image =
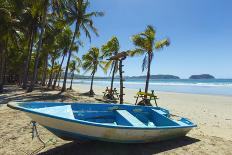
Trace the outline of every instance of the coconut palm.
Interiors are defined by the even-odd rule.
[[[93,17],[103,16],[103,13],[101,12],[88,12],[88,7],[89,9],[90,4],[88,1],[84,0],[70,0],[66,5],[67,8],[65,14],[65,18],[67,22],[71,25],[75,24],[75,29],[70,46],[69,47],[68,58],[64,76],[63,85],[61,92],[66,90],[66,82],[67,78],[68,68],[70,61],[71,57],[72,47],[77,36],[78,37],[79,37],[81,33],[81,31],[85,33],[87,38],[91,39],[90,30],[94,32],[97,36],[98,35],[97,30],[94,25],[93,22]]]
[[[91,83],[90,88],[89,95],[92,96],[95,94],[93,90],[93,82],[95,74],[97,71],[98,67],[99,67],[103,68],[103,64],[106,62],[102,61],[102,56],[101,58],[99,48],[95,47],[93,47],[84,55],[83,55],[82,59],[83,63],[82,65],[83,69],[87,72],[91,72]]]
[[[20,33],[21,32],[17,31],[21,29],[20,21],[15,17],[17,16],[12,15],[12,13],[16,14],[16,10],[17,11],[20,11],[18,7],[18,10],[17,9],[17,5],[14,3],[10,3],[6,1],[2,0],[0,0],[0,44],[0,92],[4,91],[3,90],[4,81],[6,64],[7,60],[7,55],[9,48],[10,45],[16,45],[17,48],[19,48]]]
[[[69,66],[70,73],[71,77],[71,81],[70,88],[68,89],[72,90],[72,87],[73,79],[76,71],[78,74],[80,72],[81,62],[80,58],[76,57],[75,56],[75,60],[71,60]]]
[[[106,44],[102,46],[103,55],[103,59],[104,58],[110,59],[109,58],[118,54],[120,49],[119,41],[118,41],[117,37],[113,36]],[[118,61],[116,61],[110,60],[106,63],[105,68],[107,71],[110,67],[111,69],[110,73],[111,72],[112,72],[111,85],[110,89],[112,92],[113,88],[114,79],[116,72],[117,74],[118,68]]]
[[[56,63],[55,61],[58,57],[59,59],[60,53],[56,48],[50,55],[51,57],[51,70],[49,78],[49,81],[47,87],[49,88],[51,85],[53,80],[54,72],[54,67]]]
[[[49,58],[51,58],[52,69],[50,75],[48,85],[48,87],[50,87],[52,83],[53,71],[54,64],[57,58],[59,58],[59,57],[61,53],[61,47],[59,43],[58,42],[57,36],[59,36],[59,35],[62,30],[60,27],[56,26],[57,22],[55,21],[51,21],[53,22],[49,22],[46,26],[46,32],[44,33],[43,42],[42,48],[40,56],[41,62],[41,64],[43,60],[44,61],[42,82],[42,85],[44,85],[46,78],[47,63]]]
[[[42,43],[43,39],[45,30],[45,27],[48,22],[48,15],[50,7],[52,8],[53,14],[59,14],[60,17],[62,10],[63,9],[59,9],[64,7],[65,0],[50,0],[52,1],[46,0],[42,0],[38,1],[33,1],[32,11],[34,12],[37,11],[40,18],[40,31],[38,43],[36,51],[36,56],[34,66],[33,77],[31,81],[30,87],[28,88],[28,92],[29,92],[33,91],[35,82],[37,81],[38,68],[39,64],[40,53],[41,53],[43,42]]]
[[[151,64],[153,57],[154,53],[153,52],[163,48],[164,46],[168,46],[170,43],[171,42],[167,39],[165,39],[158,41],[156,39],[156,32],[154,28],[150,25],[148,25],[145,31],[136,35],[132,36],[132,40],[137,49],[134,50],[130,52],[131,56],[138,55],[145,55],[142,65],[142,70],[143,72],[146,68],[147,69],[147,73],[145,89],[145,93],[149,92],[148,91],[150,76],[150,72]],[[148,96],[145,96],[145,100],[147,97]]]
[[[28,45],[27,50],[28,51],[26,61],[25,59],[25,63],[23,75],[22,88],[25,89],[27,88],[28,79],[29,71],[29,67],[31,59],[33,46],[34,45],[34,41],[36,37],[37,31],[37,29],[40,23],[39,24],[39,19],[38,12],[36,11],[32,11],[32,2],[30,1],[22,1],[24,2],[24,6],[22,15],[20,17],[21,22],[26,28],[25,38],[27,38]]]
[[[64,26],[64,30],[57,36],[57,41],[61,48],[62,52],[62,57],[61,62],[59,66],[58,73],[56,74],[52,88],[53,89],[55,89],[57,81],[60,76],[64,59],[68,52],[68,48],[71,42],[72,31],[71,30],[67,25],[65,28]],[[77,47],[73,47],[72,51],[73,49],[73,51],[77,49]]]
[[[47,15],[48,10],[49,2],[48,0],[43,0],[39,1],[36,1],[34,2],[34,6],[35,10],[39,10],[39,16],[43,17],[40,20],[41,25],[40,30],[39,39],[36,52],[36,56],[34,65],[33,78],[32,78],[30,86],[27,91],[29,92],[33,91],[35,82],[36,82],[37,78],[38,69],[40,53],[42,48],[42,43],[45,27]]]

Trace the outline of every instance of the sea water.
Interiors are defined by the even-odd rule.
[[[190,93],[195,94],[206,94],[223,95],[227,95],[232,96],[232,79],[203,79],[199,80],[191,79],[162,79],[164,80],[158,79],[151,79],[149,85],[149,90],[159,91],[166,92]],[[127,88],[139,90],[140,89],[144,90],[145,84],[145,79],[126,79],[126,81],[124,81],[124,86]],[[95,79],[94,81],[94,85],[105,86],[110,86],[110,79]],[[74,80],[75,85],[76,84],[80,83],[83,84],[90,84],[90,80],[85,79],[81,79],[79,80]],[[119,80],[115,78],[114,87],[119,88]]]

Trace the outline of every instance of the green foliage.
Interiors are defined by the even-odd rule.
[[[169,46],[170,44],[170,43],[169,39],[165,39],[158,41],[156,39],[156,32],[154,28],[150,25],[148,25],[144,32],[137,34],[132,36],[132,40],[136,48],[135,50],[131,50],[129,53],[130,56],[136,56],[145,55],[143,60],[142,67],[142,71],[143,71],[148,68],[148,64],[149,60],[151,63],[153,56],[153,51],[156,50],[162,49],[165,46]],[[149,57],[149,52],[151,56]]]
[[[70,61],[69,67],[70,73],[73,73],[74,75],[74,72],[80,73],[80,69],[82,65],[81,59],[79,57],[75,57],[74,59]]]
[[[108,59],[113,56],[114,56],[119,53],[120,46],[117,37],[113,36],[105,45],[103,45],[101,49],[103,53],[102,56],[102,58],[104,58]],[[107,60],[109,61],[105,63],[104,67],[104,71],[107,72],[111,67],[110,71],[111,73],[115,66],[116,70],[115,68],[115,74],[118,70],[118,62],[113,61],[111,60]]]
[[[86,72],[91,72],[91,75],[95,74],[95,72],[97,72],[98,67],[102,68],[104,70],[103,64],[105,63],[102,59],[102,57],[101,57],[99,48],[95,47],[92,47],[86,54],[82,56],[82,58],[83,62],[82,67],[85,71]]]
[[[76,29],[75,34],[78,38],[80,36],[80,32],[82,31],[85,33],[86,37],[90,39],[91,41],[91,36],[89,31],[90,31],[94,32],[97,36],[99,35],[96,28],[93,23],[93,17],[100,17],[104,15],[104,13],[102,12],[88,12],[88,9],[90,5],[89,1],[83,0],[69,0],[66,4],[66,8],[64,12],[65,21],[70,25],[76,24]]]
[[[18,75],[20,80],[23,79],[28,71],[29,75],[25,80],[30,80],[33,86],[35,79],[40,80],[49,73],[57,75],[62,71],[62,66],[61,59],[64,60],[68,54],[64,78],[67,77],[67,72],[70,71],[73,76],[75,72],[79,73],[81,66],[86,72],[90,72],[93,78],[99,67],[106,73],[108,70],[113,71],[111,85],[113,84],[114,75],[118,70],[118,61],[109,60],[111,57],[117,55],[120,51],[120,45],[116,36],[114,36],[104,45],[100,49],[96,47],[90,48],[88,52],[82,56],[83,64],[78,56],[76,56],[80,46],[84,46],[79,36],[83,34],[91,41],[91,34],[99,35],[97,29],[94,24],[94,18],[104,16],[104,12],[94,11],[90,11],[90,2],[86,0],[37,0],[33,1],[27,0],[0,0],[0,66],[6,65],[6,74],[13,74]],[[153,57],[153,51],[157,51],[170,44],[170,40],[166,39],[158,41],[156,39],[156,31],[152,26],[148,25],[144,32],[135,35],[131,38],[137,49],[127,51],[130,56],[145,55],[143,61],[143,70],[147,68]],[[3,67],[0,67],[0,80],[2,73]],[[74,33],[70,28],[74,26],[75,28]],[[38,69],[38,75],[32,73],[37,73]]]
[[[116,55],[119,51],[120,47],[119,42],[117,38],[118,37],[113,36],[106,44],[102,46],[103,56],[104,57],[110,57]]]

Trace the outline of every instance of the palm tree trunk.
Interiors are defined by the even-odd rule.
[[[95,70],[92,75],[91,81],[90,92],[89,91],[90,96],[94,95],[95,94],[93,90],[93,83],[95,72]]]
[[[6,71],[7,67],[6,69],[7,65],[7,56],[5,56],[5,59],[3,69],[3,86],[5,83],[6,75]]]
[[[151,59],[151,55],[152,57],[151,52],[148,52],[148,67],[146,81],[145,89],[145,93],[147,94],[149,85],[150,75]],[[144,98],[147,99],[147,97],[145,94]]]
[[[22,88],[25,89],[27,88],[28,77],[29,71],[29,66],[31,59],[33,45],[34,39],[34,34],[32,29],[31,31],[28,47],[28,54],[24,70],[23,81],[23,83]]]
[[[110,89],[112,93],[114,80],[117,64],[116,66],[117,61],[114,62],[114,67],[111,80],[111,86]]]
[[[53,70],[55,61],[55,57],[53,57],[52,60],[51,72],[50,72],[48,85],[47,88],[49,88],[51,86],[53,77]]]
[[[61,77],[61,73],[60,71],[58,83],[58,87],[60,87],[60,81]]]
[[[46,85],[47,71],[48,60],[48,56],[47,54],[44,60],[43,74],[42,77],[42,86],[45,86]]]
[[[28,92],[32,92],[34,88],[34,85],[37,79],[38,68],[40,52],[42,47],[42,41],[45,28],[45,23],[47,16],[48,0],[45,1],[44,14],[42,18],[42,25],[40,34],[39,39],[37,50],[35,62],[33,76],[33,78],[31,82],[30,86],[28,90]]]
[[[4,66],[5,62],[4,55],[4,51],[0,51],[2,52],[1,55],[1,62],[0,66],[1,64],[0,69],[0,93],[4,92],[3,91],[4,79],[5,74],[4,76]]]
[[[73,71],[71,78],[70,90],[72,90],[72,85],[74,76],[74,72]]]
[[[65,71],[63,83],[63,88],[62,86],[61,92],[64,92],[66,89],[66,83],[67,79],[68,69],[70,61],[72,51],[72,47],[74,43],[77,32],[79,32],[79,26],[77,22],[76,24],[75,31],[73,35],[72,41],[69,48],[68,57],[67,63]]]
[[[59,68],[58,73],[57,73],[55,78],[54,81],[52,88],[53,89],[55,89],[56,84],[59,76],[61,73],[61,71],[63,63],[65,56],[65,54],[63,54],[62,60],[60,65]]]

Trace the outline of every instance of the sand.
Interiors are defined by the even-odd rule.
[[[77,92],[70,91],[61,95],[58,91],[45,91],[39,89],[31,93],[26,93],[15,86],[7,86],[8,91],[0,95],[0,155],[7,154],[11,155],[36,154],[93,154],[106,155],[113,154],[118,155],[131,154],[135,155],[140,154],[146,155],[157,154],[218,154],[222,155],[227,154],[232,154],[232,96],[216,96],[208,95],[188,94],[176,93],[156,92],[159,98],[158,103],[159,106],[169,109],[172,114],[174,114],[189,118],[199,126],[194,129],[185,137],[167,141],[145,144],[122,144],[102,142],[94,142],[79,144],[69,141],[65,141],[60,139],[41,126],[38,125],[38,130],[41,137],[47,144],[44,149],[43,146],[37,139],[31,140],[31,131],[30,118],[28,117],[22,112],[11,109],[5,105],[10,101],[18,100],[33,101],[48,101],[71,102],[100,102],[96,100],[102,97],[103,87],[98,86],[94,86],[96,97],[91,98],[81,95],[89,90],[89,85],[74,85],[74,88]],[[126,89],[125,102],[134,104],[136,90]]]

